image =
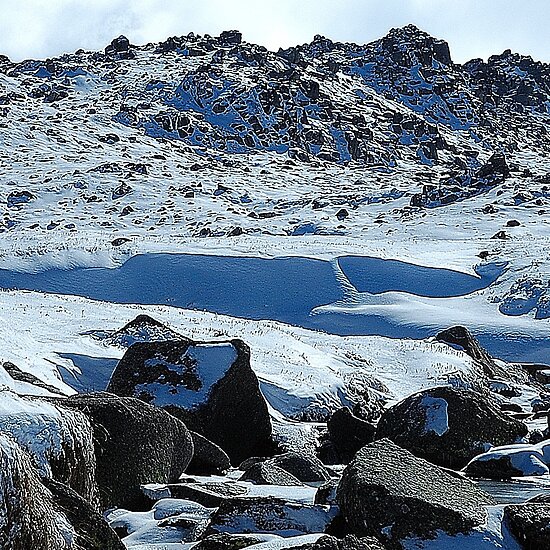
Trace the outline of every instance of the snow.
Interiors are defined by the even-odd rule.
[[[509,458],[511,465],[524,476],[547,476],[550,472],[550,441],[546,440],[534,445],[520,444],[497,447],[493,447],[487,452],[477,456],[470,462],[479,461],[483,462],[493,460],[498,460],[506,457]]]
[[[237,352],[232,344],[223,344],[210,343],[204,344],[191,345],[181,357],[181,362],[177,364],[172,364],[157,358],[147,359],[145,366],[154,366],[160,364],[169,370],[179,373],[192,369],[200,383],[200,388],[187,388],[181,385],[175,387],[169,384],[160,382],[141,384],[137,385],[135,390],[137,395],[144,391],[153,397],[153,404],[157,406],[175,405],[187,408],[197,407],[206,402],[213,385],[225,375],[237,358]]]
[[[434,398],[430,396],[425,396],[420,403],[420,406],[424,408],[426,416],[426,422],[424,428],[424,433],[433,432],[439,436],[443,435],[449,430],[448,417],[448,402],[444,399],[438,398]]]

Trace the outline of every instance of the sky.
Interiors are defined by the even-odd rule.
[[[172,36],[190,33],[218,35],[222,30],[239,29],[246,41],[260,44],[272,49],[310,42],[315,34],[321,34],[336,41],[366,43],[381,37],[391,28],[413,23],[433,35],[448,40],[455,63],[502,53],[506,49],[532,56],[538,60],[550,62],[550,0],[151,0],[0,0],[0,53],[15,61],[31,58],[47,58],[80,49],[100,50],[116,36],[124,34],[135,44],[160,41]]]

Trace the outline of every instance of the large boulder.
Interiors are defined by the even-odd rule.
[[[550,504],[546,503],[527,503],[519,505],[510,505],[504,508],[504,519],[513,535],[519,540],[524,550],[540,550],[550,548]]]
[[[335,456],[339,458],[338,463],[349,463],[357,451],[367,444],[374,440],[375,430],[375,426],[354,415],[348,407],[343,407],[335,412],[328,421],[327,425],[329,438],[333,445]]]
[[[389,440],[381,440],[370,444],[361,449],[344,471],[337,490],[337,500],[347,525],[352,533],[359,536],[374,536],[386,543],[391,548],[400,548],[399,540],[413,536],[424,538],[433,536],[436,531],[440,530],[452,535],[469,532],[472,528],[483,524],[487,517],[485,506],[493,504],[492,499],[467,480],[456,477],[401,448]]]
[[[66,517],[55,508],[53,496],[41,482],[39,475],[33,465],[31,456],[18,445],[11,437],[0,434],[0,547],[11,550],[28,550],[33,549],[66,550],[73,548],[69,537],[75,533]]]
[[[376,434],[377,439],[387,438],[416,455],[442,466],[458,469],[462,468],[473,458],[482,453],[490,446],[499,446],[511,444],[527,434],[527,427],[523,423],[500,412],[489,397],[469,390],[446,387],[437,387],[414,394],[386,410],[379,421]]]
[[[92,426],[84,414],[75,410],[69,410],[62,406],[66,399],[50,399],[35,397],[24,397],[5,389],[0,392],[0,432],[7,433],[28,453],[41,478],[52,478],[69,486],[93,505],[98,506],[95,464],[95,458]]]
[[[116,367],[108,386],[107,391],[123,396],[135,397],[165,409],[185,422],[187,426],[220,446],[235,465],[251,455],[265,455],[270,447],[271,424],[266,402],[260,391],[257,378],[250,366],[250,351],[247,345],[240,340],[211,343],[190,342],[186,340],[172,340],[163,342],[137,343],[130,347]]]
[[[99,487],[100,499],[103,508],[120,507],[141,509],[146,503],[139,486],[149,483],[168,483],[177,481],[192,459],[193,453],[193,443],[190,433],[181,421],[162,410],[136,399],[120,397],[103,393],[72,396],[64,401],[64,406],[81,411],[91,421],[94,431],[94,443],[97,466],[97,482]]]

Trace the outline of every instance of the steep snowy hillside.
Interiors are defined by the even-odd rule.
[[[453,63],[447,44],[409,25],[369,45],[341,44],[319,36],[311,43],[275,53],[242,41],[240,33],[231,30],[216,38],[192,35],[170,38],[163,43],[134,46],[121,36],[102,52],[78,52],[53,59],[13,64],[3,57],[0,75],[0,183],[3,207],[0,265],[7,270],[38,271],[49,268],[118,266],[137,253],[171,252],[271,257],[296,256],[330,260],[349,255],[396,259],[415,265],[451,269],[468,274],[499,273],[490,284],[461,293],[421,269],[405,287],[360,288],[346,270],[335,269],[341,289],[333,293],[334,282],[316,283],[329,302],[312,302],[309,309],[325,316],[318,328],[338,333],[426,337],[452,323],[467,324],[494,353],[508,359],[545,362],[550,272],[546,218],[550,192],[547,127],[550,119],[550,66],[510,52],[461,65]],[[50,285],[4,273],[2,286],[70,293],[109,299],[85,286]],[[222,308],[201,299],[178,302],[169,289],[152,300],[242,316],[236,307]],[[399,269],[369,264],[367,277],[400,278]],[[422,278],[440,291],[428,293],[416,284]],[[275,319],[311,327],[310,323],[276,315]],[[224,281],[220,293],[243,281]],[[188,278],[201,281],[202,273],[189,272]],[[256,303],[252,318],[263,318]],[[161,274],[147,270],[148,276],[157,279]],[[264,292],[261,284],[251,292]]]

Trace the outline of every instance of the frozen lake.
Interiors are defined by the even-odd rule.
[[[498,279],[505,267],[500,265],[488,265],[476,276],[446,269],[423,267],[399,261],[346,255],[332,262],[300,257],[288,257],[272,259],[182,254],[147,254],[135,256],[116,269],[100,268],[52,269],[37,273],[28,273],[0,270],[0,287],[6,289],[24,289],[59,294],[71,294],[108,302],[140,304],[162,304],[191,309],[204,310],[247,319],[270,319],[302,327],[342,335],[378,335],[403,338],[422,338],[434,335],[437,331],[454,324],[463,324],[469,327],[493,355],[512,360],[535,361],[546,355],[548,343],[543,339],[536,339],[514,327],[523,320],[501,315],[495,306],[488,310],[490,315],[486,320],[478,311],[465,311],[465,300]],[[494,317],[515,325],[508,332],[496,323]]]

